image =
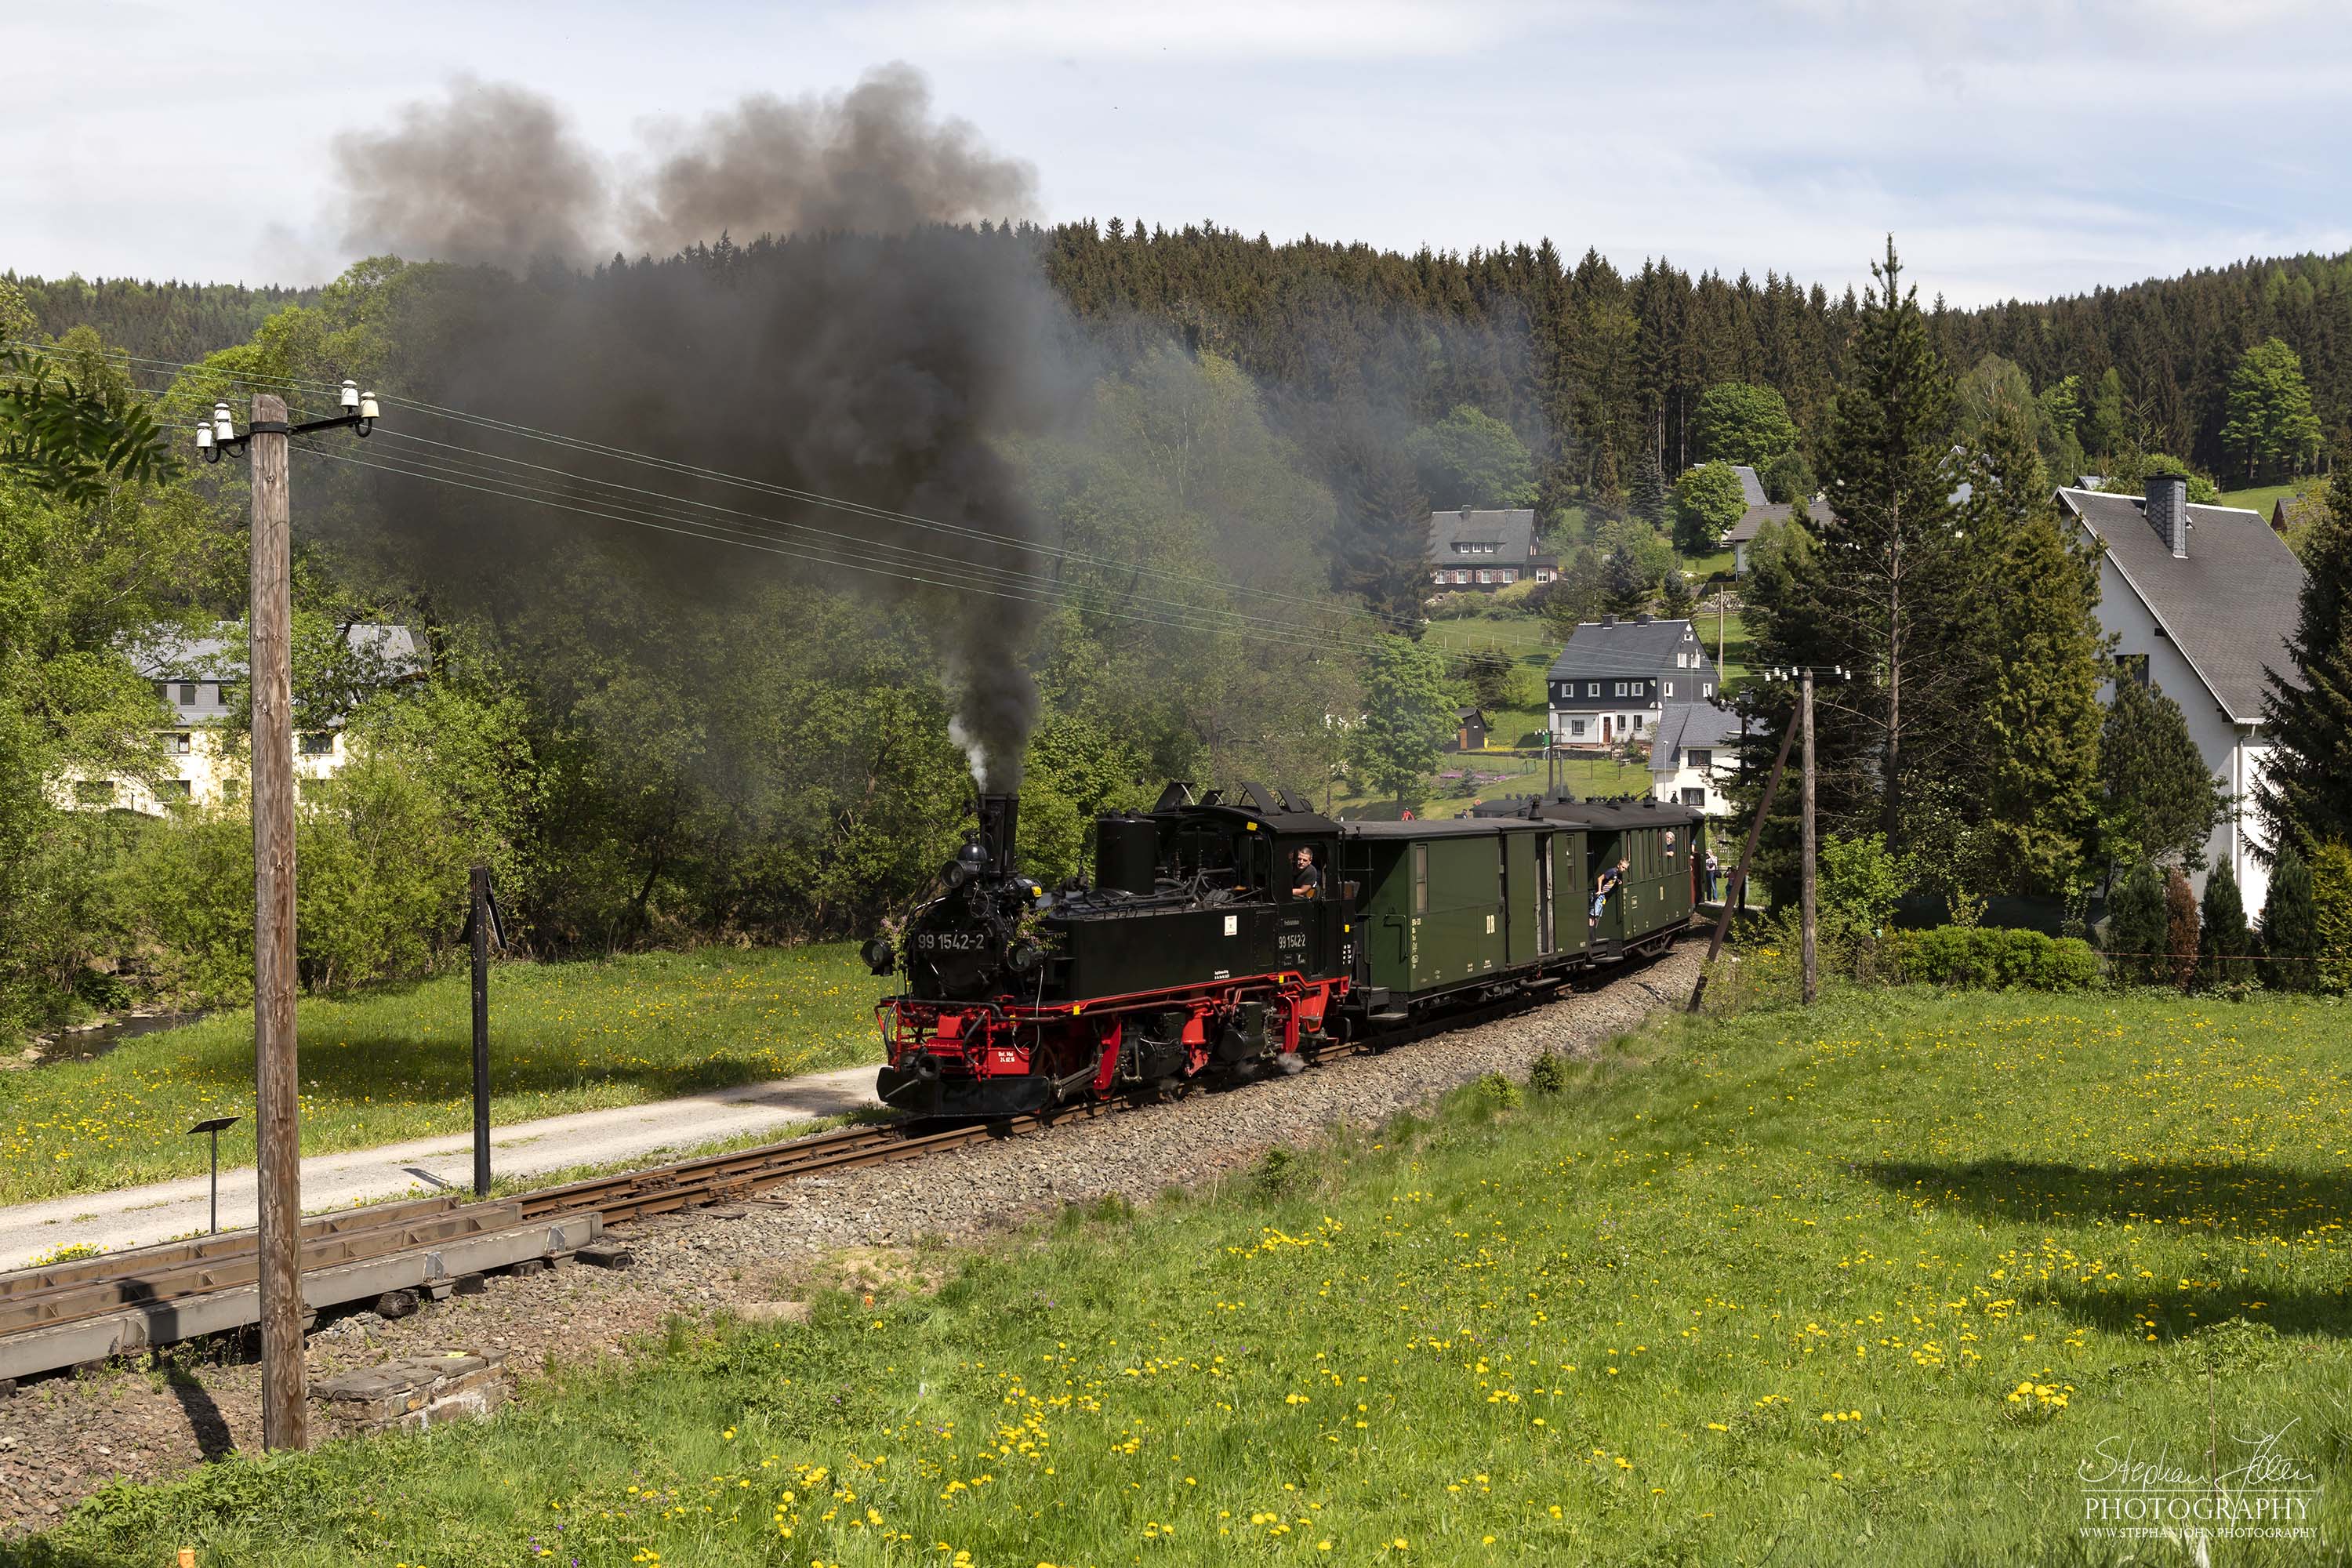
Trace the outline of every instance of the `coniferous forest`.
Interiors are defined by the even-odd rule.
[[[317,290],[19,279],[0,282],[0,335],[178,426],[252,387],[326,388],[350,374],[412,400],[704,467],[623,473],[575,445],[526,454],[488,425],[438,424],[415,401],[373,441],[303,462],[297,681],[354,751],[300,853],[342,868],[303,915],[305,981],[327,988],[430,969],[452,951],[467,858],[491,861],[524,941],[551,954],[701,940],[791,940],[870,931],[918,886],[960,833],[972,767],[1024,769],[1024,852],[1045,873],[1081,871],[1093,813],[1148,803],[1164,778],[1262,777],[1397,807],[1427,789],[1457,702],[1535,710],[1542,649],[1601,611],[1688,614],[1739,498],[1724,462],[1753,463],[1776,500],[1845,498],[1759,542],[1740,592],[1752,659],[1874,671],[1822,710],[1824,831],[1900,858],[1916,887],[2079,901],[2116,867],[2192,853],[2220,810],[2161,692],[2127,723],[2102,706],[2093,581],[2048,504],[2052,484],[2185,462],[2199,491],[2313,476],[2352,416],[2352,257],[2255,261],[2057,300],[1955,310],[1934,298],[1932,258],[1876,258],[1864,290],[1565,257],[1549,243],[1448,256],[1115,221],[700,243],[675,255],[529,274],[377,258]],[[0,805],[18,826],[0,859],[0,1020],[37,1024],[138,993],[233,1000],[244,986],[243,821],[234,809],[180,811],[161,821],[44,809],[61,778],[168,776],[151,689],[125,652],[164,631],[199,636],[240,616],[242,487],[234,468],[196,466],[89,501],[0,473],[10,595],[0,601]],[[1433,602],[1426,552],[1432,506],[1534,506],[1564,571],[1539,593]],[[709,473],[955,517],[999,513],[1030,531],[1012,556],[812,512],[751,517]],[[413,627],[431,657],[425,689],[352,660],[341,628],[379,620]],[[1508,615],[1517,655],[1433,651],[1431,618]],[[1738,698],[1765,752],[1789,720],[1786,692],[1758,686]],[[1763,879],[1787,881],[1794,831],[1784,802],[1764,839]],[[678,523],[717,545],[772,526],[757,556],[677,542]]]
[[[1778,273],[1693,274],[1661,258],[1625,270],[1591,250],[1571,260],[1549,239],[1459,254],[1402,253],[1311,237],[1278,244],[1207,224],[1172,230],[1117,218],[1050,226],[1004,226],[1005,241],[1034,248],[1057,291],[1109,342],[1131,347],[1166,336],[1222,354],[1264,383],[1330,394],[1355,392],[1424,421],[1465,403],[1507,419],[1536,450],[1547,487],[1634,489],[1643,465],[1654,459],[1670,479],[1699,458],[1698,402],[1708,386],[1736,381],[1775,388],[1809,437],[1840,381],[1860,308],[1857,295]],[[2125,445],[2175,455],[2227,481],[2243,475],[2246,455],[2229,441],[2231,383],[2247,349],[2275,338],[2297,355],[2319,426],[2328,437],[2352,420],[2352,255],[2252,259],[2062,299],[1954,309],[1933,298],[1934,258],[1909,258],[1927,282],[1929,337],[1945,363],[1966,369],[1992,354],[2019,367],[2038,396],[2054,395],[2072,407],[2084,451],[2101,455]],[[130,353],[183,362],[241,341],[275,310],[316,300],[317,289],[11,277],[43,331],[57,336],[83,324]]]

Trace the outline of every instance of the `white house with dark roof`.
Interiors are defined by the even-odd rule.
[[[1736,774],[1744,724],[1738,715],[1710,700],[1670,703],[1661,711],[1651,737],[1649,763],[1654,798],[1695,808],[1710,816],[1727,816],[1732,807],[1724,791]]]
[[[2296,672],[2284,641],[2295,622],[2305,574],[2297,558],[2258,510],[2189,503],[2184,478],[2154,474],[2138,497],[2062,487],[2055,495],[2063,515],[2101,544],[2097,620],[2113,639],[2125,677],[2147,680],[2179,703],[2204,761],[2231,794],[2231,807],[2207,844],[2208,864],[2231,864],[2251,915],[2266,900],[2268,842],[2252,801],[2271,751],[2261,727],[2267,674]]]
[[[230,636],[234,628],[224,625],[215,636],[195,638],[169,634],[133,648],[130,656],[167,710],[162,732],[168,773],[152,780],[73,775],[52,782],[51,792],[58,805],[89,810],[121,809],[150,816],[163,816],[173,803],[205,806],[232,803],[240,797],[248,769],[242,742],[228,734],[227,722],[238,709],[247,669]],[[420,680],[425,673],[425,659],[409,628],[397,625],[360,623],[345,629],[346,642],[359,658],[389,680]],[[332,777],[349,758],[340,723],[297,735],[295,770],[298,781]]]
[[[1580,623],[1547,676],[1550,728],[1560,744],[1601,746],[1646,737],[1667,705],[1713,700],[1717,692],[1717,668],[1689,620],[1657,620],[1645,614],[1624,621],[1610,615],[1598,623]]]
[[[1521,580],[1551,581],[1558,575],[1558,559],[1542,550],[1533,509],[1478,510],[1466,508],[1432,512],[1429,525],[1432,581],[1440,589],[1491,592]]]

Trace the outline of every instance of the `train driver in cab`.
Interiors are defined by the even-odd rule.
[[[1311,848],[1301,845],[1295,852],[1295,866],[1291,879],[1291,896],[1295,899],[1311,900],[1319,896],[1322,880],[1320,869],[1315,864]]]

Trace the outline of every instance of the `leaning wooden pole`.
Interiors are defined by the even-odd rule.
[[[296,878],[294,752],[290,683],[290,507],[287,411],[282,398],[261,392],[253,396],[250,443],[252,505],[250,583],[251,795],[255,854],[255,1027],[258,1208],[259,1313],[264,1445],[270,1449],[307,1447],[307,1390],[299,1260],[300,1194],[296,986]]]
[[[1744,902],[1745,880],[1757,848],[1762,826],[1773,803],[1798,727],[1793,721],[1786,729],[1743,847],[1741,858],[1735,870],[1699,976],[1695,984],[1686,1009],[1691,1014],[1699,1012],[1709,975],[1721,952],[1734,910]]]
[[[1814,676],[1809,668],[1801,676],[1801,728],[1802,739],[1801,782],[1801,994],[1804,1005],[1811,1005],[1818,997],[1816,784],[1816,763],[1813,707]]]

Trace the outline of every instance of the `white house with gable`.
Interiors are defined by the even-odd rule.
[[[2251,917],[2266,900],[2268,841],[2252,799],[2271,750],[2262,730],[2263,698],[2270,670],[2295,673],[2285,640],[2295,622],[2305,574],[2292,551],[2257,510],[2189,503],[2185,478],[2152,474],[2141,496],[2062,487],[2056,496],[2061,513],[2102,545],[2096,619],[2114,640],[2123,678],[2147,680],[2178,702],[2206,764],[2230,790],[2231,807],[2207,844],[2207,863],[2231,865]]]

